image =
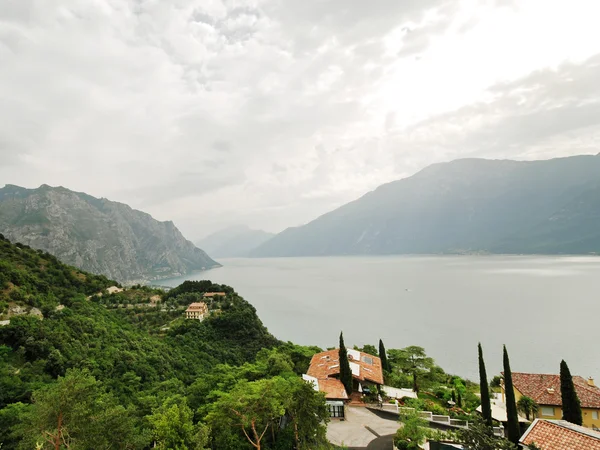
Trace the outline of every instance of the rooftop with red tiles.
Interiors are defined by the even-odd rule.
[[[600,433],[591,430],[565,421],[555,421],[536,419],[523,436],[520,442],[525,445],[530,445],[534,443],[540,448],[544,450],[600,450]]]
[[[357,350],[348,349],[348,357],[353,373],[353,377],[360,381],[370,381],[380,385],[384,384],[381,362],[380,358]],[[336,349],[315,354],[312,358],[307,374],[320,380],[333,377],[339,374],[339,349]]]
[[[535,374],[512,372],[513,386],[522,394],[531,398],[538,404],[543,405],[561,406],[562,402],[560,384],[560,376],[549,374]],[[588,384],[588,381],[579,376],[573,376],[574,385],[582,407],[587,408],[600,408],[600,390],[597,386]]]

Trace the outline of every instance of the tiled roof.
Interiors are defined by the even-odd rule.
[[[226,293],[224,292],[208,292],[204,293],[203,297],[207,297],[222,296],[226,296]]]
[[[522,437],[520,442],[525,445],[529,445],[534,443],[540,448],[544,450],[600,450],[600,433],[591,430],[565,421],[560,421],[536,419]]]
[[[520,393],[533,399],[537,403],[541,405],[545,405],[562,406],[560,382],[560,375],[517,373],[512,373],[513,385]],[[573,376],[573,380],[578,397],[582,407],[589,408],[600,408],[600,388],[588,384],[587,380],[579,376]]]
[[[349,356],[356,355],[361,356],[350,359],[351,367],[355,363],[358,367],[358,373],[353,369],[353,377],[361,381],[370,381],[379,384],[384,384],[381,362],[380,358],[361,352],[353,350],[348,350]],[[307,374],[321,380],[339,374],[339,350],[336,349],[315,354],[312,358]],[[364,359],[371,359],[372,364],[363,360]]]
[[[325,379],[319,379],[318,382],[319,390],[325,393],[325,397],[328,399],[347,399],[349,398],[342,383],[339,379],[331,378]]]
[[[191,303],[186,310],[186,312],[199,311],[207,311],[207,306],[205,303],[201,302],[194,302],[196,303]]]

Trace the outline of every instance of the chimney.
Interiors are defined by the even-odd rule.
[[[595,387],[594,379],[591,377],[589,377],[587,381],[588,385],[591,386]]]

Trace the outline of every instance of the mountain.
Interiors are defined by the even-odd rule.
[[[190,241],[186,240],[172,222],[159,222],[148,214],[135,210],[124,204],[96,198],[83,193],[74,192],[62,187],[52,187],[44,185],[36,189],[29,189],[7,184],[0,192],[0,232],[10,239],[54,254],[62,261],[87,271],[104,275],[122,282],[137,282],[179,276],[198,270],[219,266],[205,252],[195,247]]]
[[[253,251],[251,255],[256,257],[365,254],[423,254],[480,252],[505,253],[575,254],[600,252],[600,154],[525,162],[502,160],[467,159],[432,165],[410,177],[383,185],[360,198],[320,217],[304,226],[287,229]]]
[[[245,257],[254,249],[273,237],[274,233],[270,233],[260,230],[253,230],[246,226],[234,226],[216,232],[208,236],[197,242],[197,245],[202,248],[215,257]]]

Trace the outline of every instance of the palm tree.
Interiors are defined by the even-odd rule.
[[[530,421],[530,417],[536,417],[539,407],[537,403],[531,398],[526,396],[522,396],[517,403],[517,409],[525,415],[527,420]]]

